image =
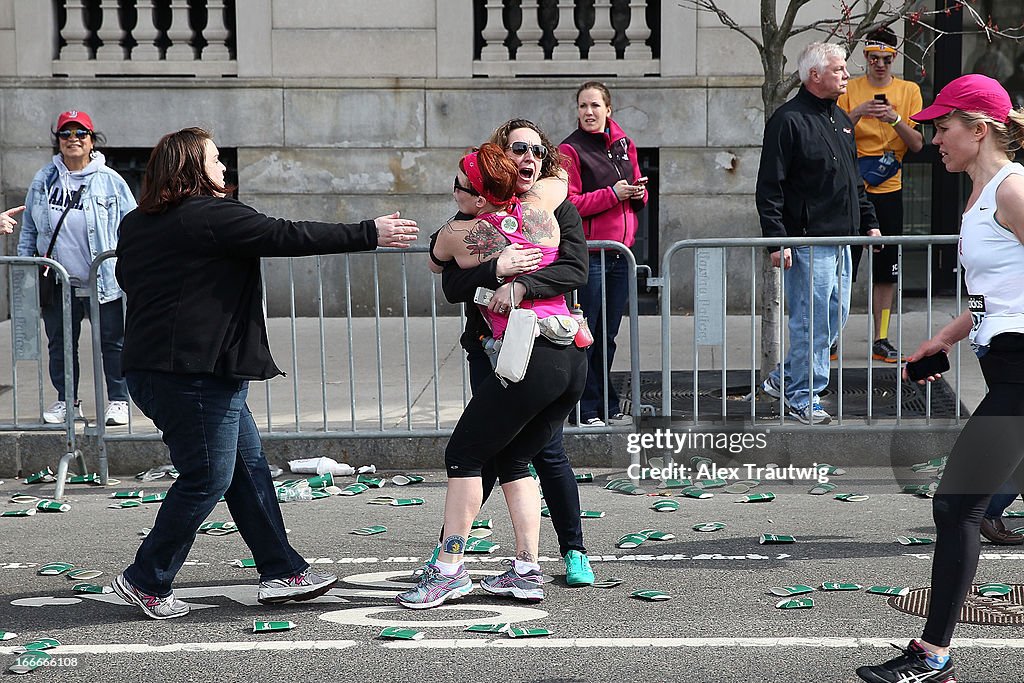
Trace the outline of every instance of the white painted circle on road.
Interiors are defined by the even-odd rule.
[[[426,620],[397,620],[393,615],[400,613],[408,613],[407,609],[396,605],[392,607],[379,606],[364,608],[337,610],[320,615],[320,619],[338,624],[362,626],[396,626],[414,628],[435,628],[493,623],[515,623],[548,617],[548,613],[543,610],[512,605],[505,606],[475,605],[443,606],[435,609],[432,613],[463,611],[484,612],[491,616],[476,619]],[[376,614],[383,614],[380,618],[371,617]]]
[[[17,606],[39,607],[52,606],[63,606],[77,604],[82,601],[78,598],[57,597],[49,596],[28,598],[12,600],[11,604]]]

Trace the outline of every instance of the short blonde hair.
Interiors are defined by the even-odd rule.
[[[1016,109],[1011,109],[1005,122],[998,121],[983,112],[970,112],[959,110],[954,110],[936,121],[944,121],[955,116],[965,125],[969,127],[984,123],[989,127],[998,146],[1006,153],[1008,158],[1012,160],[1016,152],[1024,147],[1024,107]]]
[[[798,58],[797,66],[801,83],[807,83],[810,78],[810,71],[815,70],[821,73],[827,68],[829,61],[833,58],[847,59],[847,51],[843,46],[833,43],[814,42],[806,46],[801,52]]]

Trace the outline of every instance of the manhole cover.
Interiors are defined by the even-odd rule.
[[[963,623],[1004,626],[1017,625],[1024,625],[1024,585],[1012,585],[1010,593],[1004,597],[994,598],[983,597],[977,594],[978,585],[972,585],[960,614],[959,621]],[[926,618],[931,588],[912,589],[906,596],[890,598],[889,604],[898,611]]]

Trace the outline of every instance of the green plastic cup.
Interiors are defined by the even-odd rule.
[[[43,512],[65,512],[70,511],[71,507],[69,504],[54,500],[48,499],[43,499],[36,503],[36,509]]]

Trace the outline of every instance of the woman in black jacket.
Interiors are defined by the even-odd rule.
[[[170,587],[193,542],[198,528],[223,495],[239,531],[252,552],[260,577],[258,600],[264,604],[315,598],[336,584],[336,576],[316,574],[288,542],[276,494],[253,417],[246,404],[248,382],[281,375],[271,356],[262,305],[261,257],[323,254],[408,246],[417,236],[416,223],[396,213],[352,225],[272,219],[225,195],[224,168],[209,132],[194,127],[165,135],[153,150],[145,173],[141,203],[121,223],[116,276],[127,297],[123,367],[133,400],[161,431],[179,477],[170,488],[151,531],[138,550],[135,560],[111,585],[116,594],[154,619],[167,619],[187,615],[190,606],[174,598]]]

